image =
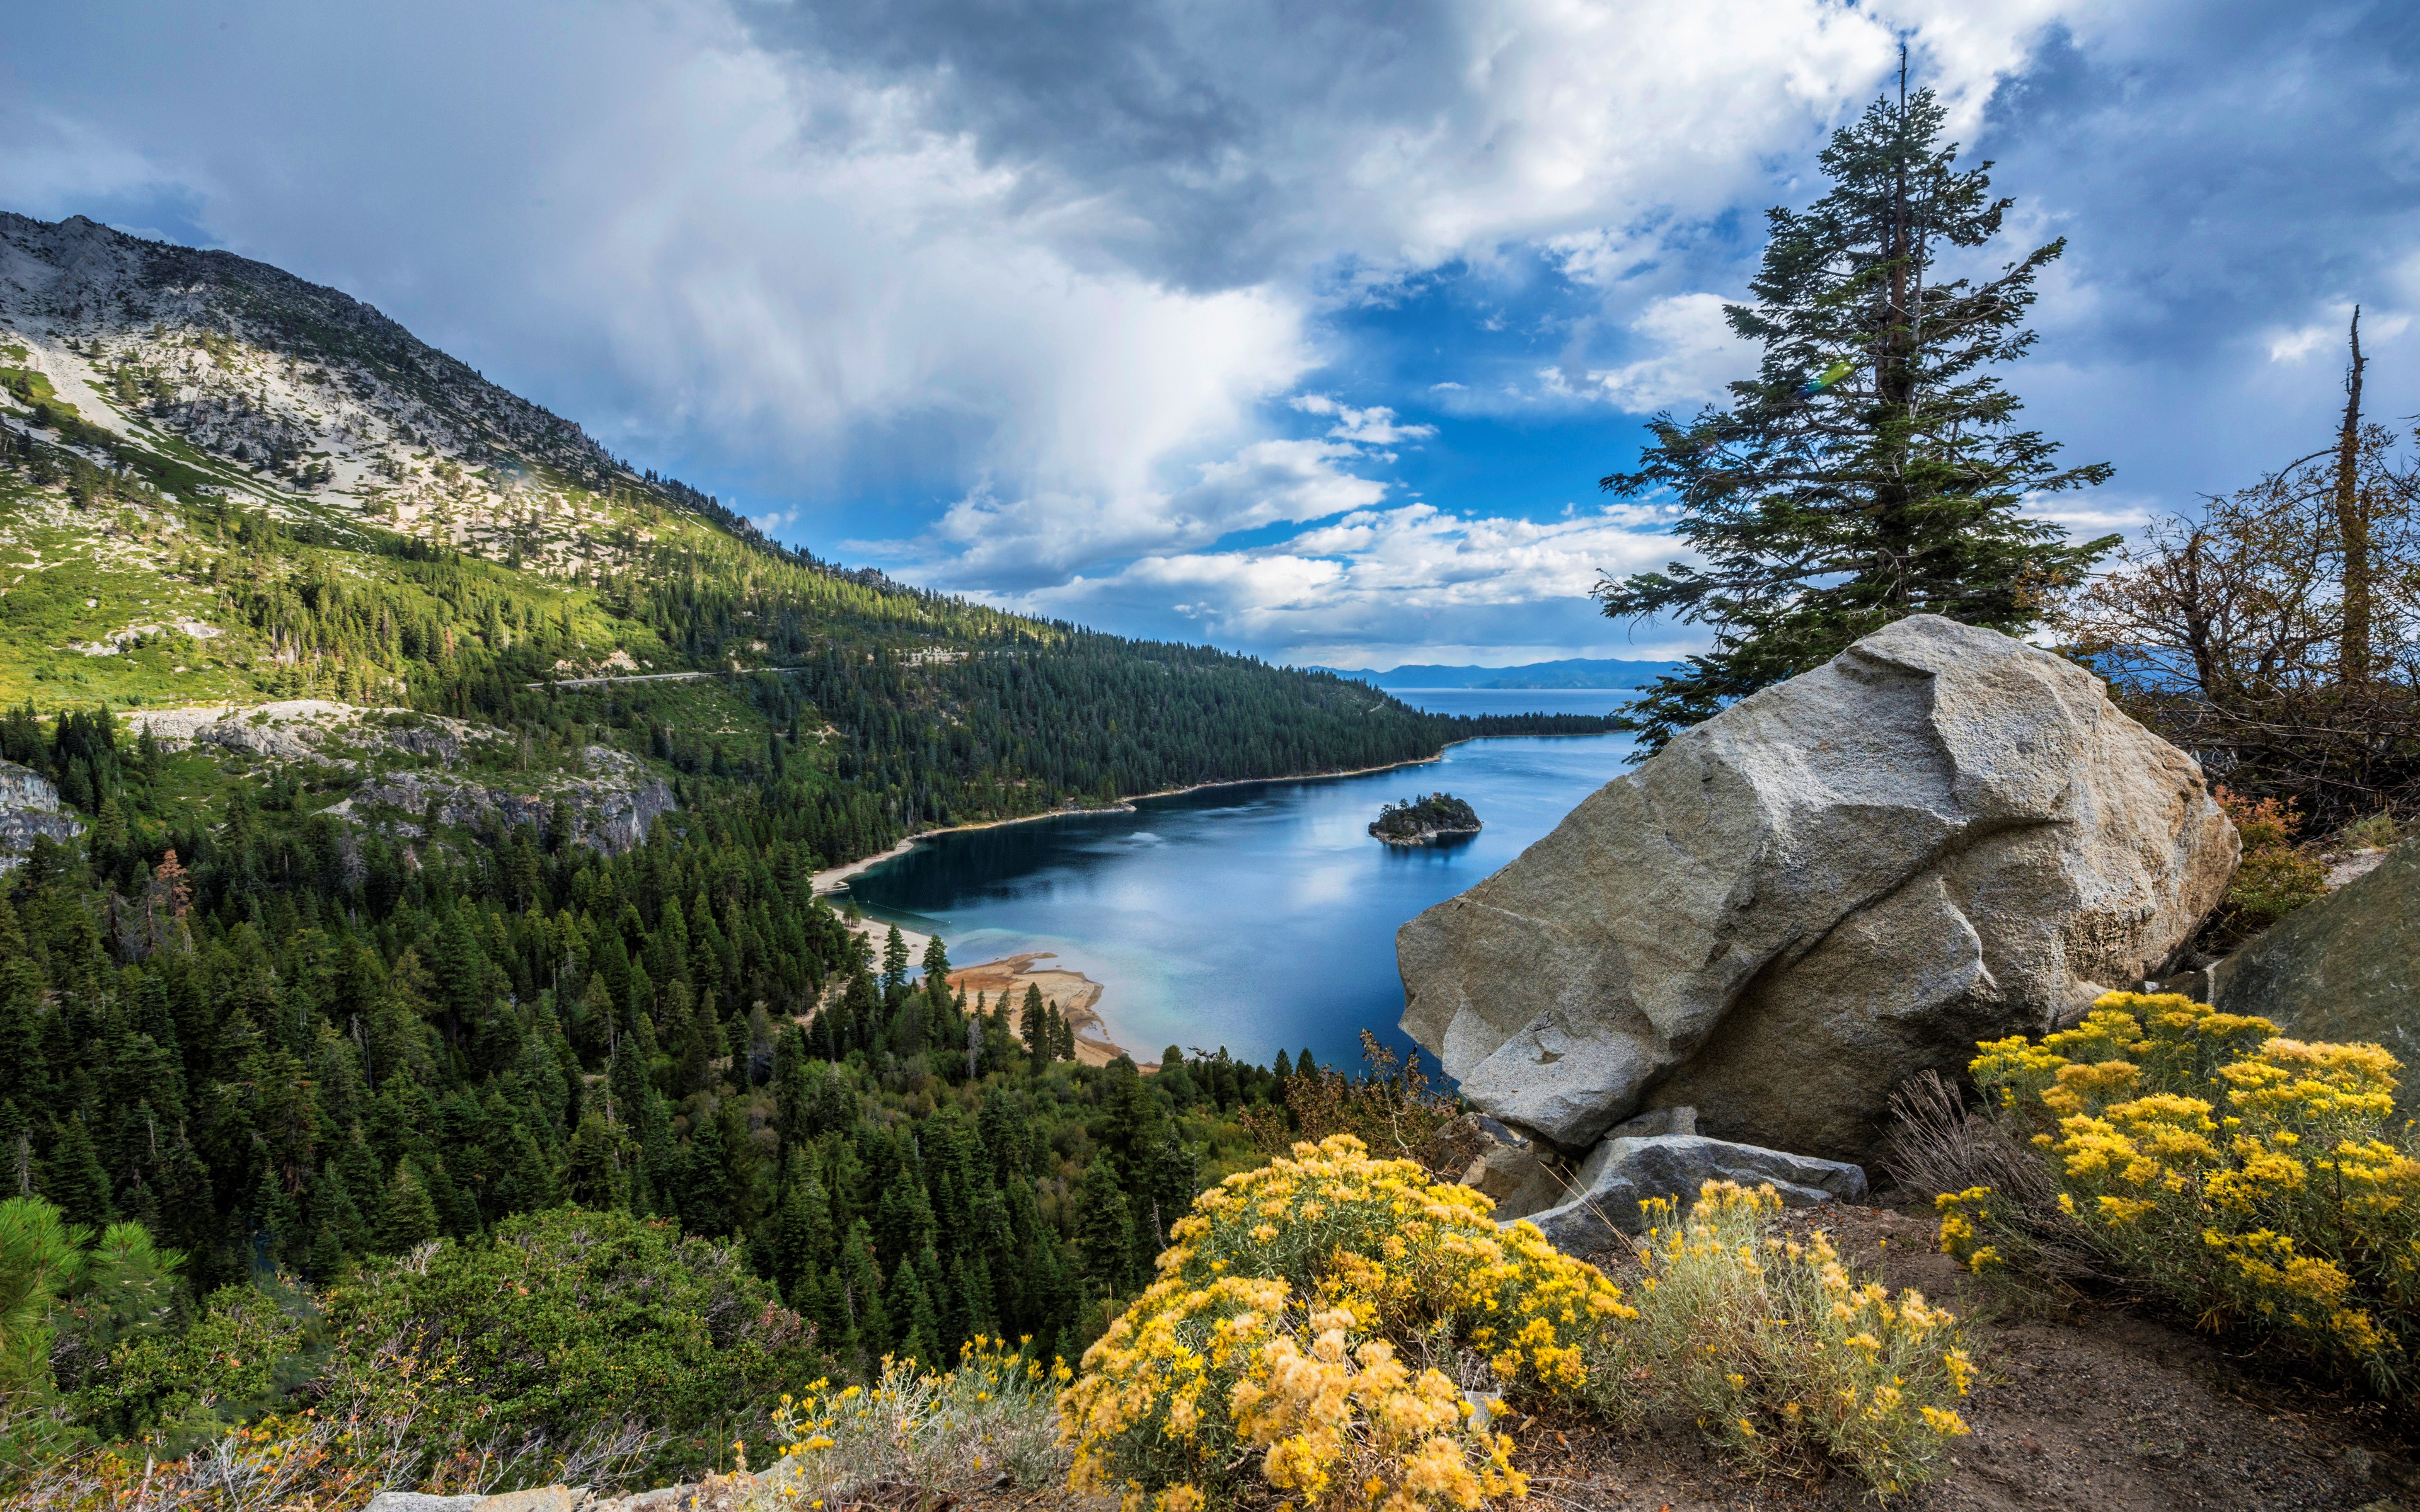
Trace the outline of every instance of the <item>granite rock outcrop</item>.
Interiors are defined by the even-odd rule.
[[[1622,1120],[1662,1107],[1693,1106],[1699,1134],[1850,1162],[1866,1158],[1883,1134],[1890,1089],[1923,1071],[1962,1069],[1978,1039],[2043,1032],[2076,1018],[2101,993],[2157,976],[2223,896],[2240,844],[2194,760],[2120,713],[2085,669],[1993,631],[1916,615],[1870,635],[1823,667],[1743,700],[1582,802],[1556,829],[1490,878],[1406,923],[1397,936],[1408,1033],[1435,1053],[1474,1105],[1576,1154]]]

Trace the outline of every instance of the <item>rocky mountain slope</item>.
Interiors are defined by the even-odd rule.
[[[260,502],[284,518],[308,517],[313,503],[357,515],[414,537],[559,571],[610,561],[632,495],[695,505],[708,501],[632,471],[570,423],[497,386],[362,302],[247,258],[137,239],[79,217],[54,224],[0,213],[0,319],[12,426],[35,419],[38,408],[80,420],[111,440],[189,464],[194,486]],[[101,461],[101,437],[85,436],[84,451]],[[718,522],[752,538],[753,531],[724,517]]]

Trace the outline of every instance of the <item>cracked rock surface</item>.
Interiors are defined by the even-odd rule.
[[[62,810],[57,790],[50,780],[29,768],[11,762],[0,761],[0,873],[21,865],[38,835],[70,845],[84,832],[84,822]]]
[[[1556,829],[1486,881],[1407,922],[1397,936],[1406,1031],[1433,1052],[1476,1106],[1572,1150],[1590,1146],[1615,1123],[1657,1107],[1692,1105],[1702,1135],[1847,1161],[1867,1160],[1882,1134],[1890,1088],[1922,1070],[1962,1070],[1978,1039],[2047,1031],[2105,992],[2155,976],[2223,895],[2240,847],[2195,761],[2117,711],[2098,680],[2068,661],[1989,630],[1916,615],[1868,637],[1823,667],[1742,701],[1583,801]]]

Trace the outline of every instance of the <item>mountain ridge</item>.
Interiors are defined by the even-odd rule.
[[[1673,661],[1638,661],[1611,658],[1576,657],[1492,668],[1463,664],[1407,664],[1385,671],[1321,667],[1314,669],[1381,688],[1433,690],[1445,689],[1608,689],[1621,690],[1643,687],[1683,663]]]

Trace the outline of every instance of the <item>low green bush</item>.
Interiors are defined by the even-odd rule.
[[[770,1456],[773,1401],[824,1376],[830,1362],[807,1326],[727,1243],[681,1235],[675,1226],[616,1213],[558,1210],[504,1221],[485,1241],[435,1241],[311,1299],[298,1292],[280,1299],[251,1288],[222,1288],[188,1329],[125,1340],[77,1399],[81,1420],[167,1458],[209,1443],[270,1412],[303,1411],[359,1425],[391,1473],[414,1485],[503,1489],[566,1479],[597,1485],[670,1483],[732,1463],[736,1440]]]

